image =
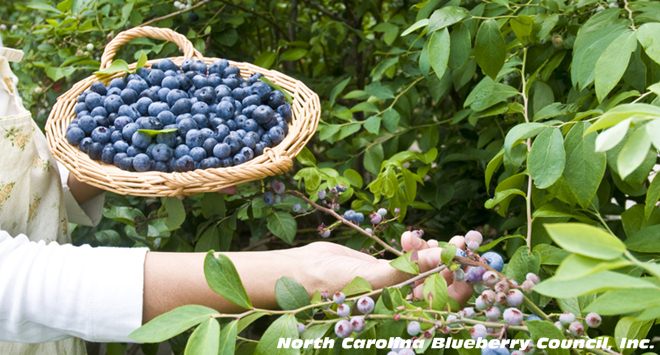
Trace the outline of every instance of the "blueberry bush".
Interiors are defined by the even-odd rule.
[[[299,0],[285,1],[196,0],[155,3],[144,0],[71,0],[2,3],[0,28],[5,44],[25,50],[27,59],[15,66],[23,96],[38,122],[42,125],[54,100],[75,82],[97,70],[104,44],[121,30],[144,24],[172,28],[186,35],[205,56],[245,61],[282,71],[307,83],[322,98],[323,112],[318,134],[300,155],[290,175],[239,186],[236,195],[204,194],[181,200],[109,196],[102,223],[94,228],[76,227],[73,242],[172,251],[220,251],[206,256],[205,271],[211,288],[246,311],[239,314],[223,314],[193,304],[171,311],[134,332],[134,338],[146,342],[141,351],[153,355],[165,340],[177,354],[275,353],[298,354],[299,350],[274,349],[278,337],[312,339],[324,336],[336,337],[425,339],[429,337],[537,339],[543,335],[559,339],[643,339],[658,334],[660,278],[660,178],[655,174],[660,138],[660,3],[653,1],[544,0],[514,1]],[[375,289],[359,278],[337,294],[305,289],[286,277],[277,282],[279,310],[254,310],[231,263],[221,251],[274,249],[313,242],[324,239],[393,260],[391,265],[410,274],[410,280],[390,288]],[[420,274],[414,253],[401,251],[400,237],[408,232],[444,246],[441,266]],[[178,55],[175,45],[137,39],[119,55],[127,62]],[[438,272],[446,268],[474,284],[475,294],[462,308],[448,297],[447,284]],[[468,250],[457,250],[445,242],[455,235],[465,235]],[[542,353],[542,349],[484,349],[483,353]],[[363,353],[414,353],[405,349],[359,350]],[[594,350],[595,354],[645,352],[614,347],[611,351]],[[111,352],[134,351],[133,347],[112,343]],[[423,281],[423,295],[414,296],[411,285]],[[445,352],[474,353],[469,348]],[[308,350],[304,353],[331,353],[327,350]],[[547,352],[569,354],[569,350],[559,349]]]

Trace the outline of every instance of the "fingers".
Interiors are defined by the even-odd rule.
[[[473,291],[472,287],[469,283],[461,281],[454,281],[448,288],[448,292],[449,296],[457,301],[460,305],[464,305],[471,296]]]
[[[402,234],[401,239],[401,245],[403,250],[407,252],[409,251],[426,249],[428,246],[427,242],[418,236],[415,232],[411,231],[407,231]]]
[[[449,240],[449,243],[454,245],[458,248],[461,249],[465,249],[466,247],[465,238],[462,236],[458,235],[453,237]]]

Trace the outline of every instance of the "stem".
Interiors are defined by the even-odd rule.
[[[526,201],[526,208],[527,226],[526,243],[529,250],[531,251],[532,247],[532,223],[533,223],[531,202],[532,188],[533,183],[531,175],[528,175],[527,192],[525,199]],[[523,50],[523,57],[521,71],[521,94],[523,102],[523,116],[526,123],[530,123],[529,114],[529,101],[527,91],[527,81],[525,72],[526,68],[527,49],[526,46]],[[528,153],[531,151],[531,138],[527,138],[526,142]]]
[[[188,12],[197,8],[204,5],[210,1],[211,0],[204,0],[190,7],[179,10],[163,16],[152,19],[141,24],[140,26],[146,26],[169,18],[174,17],[183,13]]]
[[[549,315],[547,314],[532,301],[525,295],[523,293],[524,301],[525,305],[532,311],[546,320],[550,321],[551,319]]]
[[[369,233],[359,226],[347,220],[333,210],[320,205],[310,199],[302,193],[298,191],[290,191],[290,193],[304,200],[311,205],[316,209],[332,216],[339,221],[344,224],[366,236],[374,241],[390,252],[398,256],[404,255],[402,252],[394,248],[375,235]]]
[[[631,28],[634,32],[636,29],[636,27],[635,22],[633,16],[633,11],[630,9],[628,0],[624,0],[624,7],[628,14],[628,17],[631,23]]]

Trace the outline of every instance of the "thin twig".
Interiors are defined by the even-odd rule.
[[[634,32],[636,29],[636,27],[635,22],[633,16],[633,11],[630,9],[628,0],[624,0],[624,7],[628,14],[628,17],[631,23],[631,28]]]
[[[183,13],[189,12],[210,2],[210,0],[204,0],[199,2],[192,6],[173,12],[169,14],[152,19],[141,24],[139,27],[143,26],[147,26],[156,22],[157,22],[170,18],[177,16]]]
[[[367,232],[359,226],[347,220],[343,217],[333,210],[326,207],[320,205],[313,201],[303,194],[297,191],[288,191],[292,194],[296,196],[301,198],[311,205],[316,209],[320,211],[330,215],[344,224],[352,228],[371,239],[377,243],[390,252],[398,256],[403,255],[402,252],[394,248],[376,236]]]
[[[533,221],[532,214],[531,198],[532,192],[532,184],[533,184],[531,175],[528,175],[528,179],[526,199],[526,210],[527,226],[526,243],[528,248],[531,252],[532,246],[532,225]],[[527,54],[527,50],[526,46],[523,50],[523,57],[521,71],[521,92],[523,103],[523,116],[526,123],[530,123],[529,116],[529,101],[527,91],[527,82],[525,70]],[[528,154],[531,150],[531,138],[527,138],[526,143]]]

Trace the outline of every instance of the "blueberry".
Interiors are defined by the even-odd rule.
[[[96,122],[96,126],[106,126],[106,127],[110,125],[110,121],[108,117],[106,116],[96,115],[98,116],[93,116],[94,121]]]
[[[92,139],[89,137],[84,137],[80,142],[79,146],[80,150],[86,153],[89,151],[90,146],[94,143]]]
[[[126,83],[124,79],[122,78],[115,78],[111,80],[108,86],[108,88],[117,88],[121,90],[122,90],[126,87]]]
[[[245,161],[248,161],[254,158],[254,154],[253,150],[249,147],[244,147],[240,150],[239,154],[243,156],[245,159]]]
[[[118,152],[125,153],[127,150],[129,146],[124,140],[120,140],[113,143],[113,147],[117,153]]]
[[[154,64],[154,67],[163,71],[169,70],[173,70],[175,71],[179,69],[178,67],[172,60],[168,59],[163,59]]]
[[[251,117],[254,110],[259,106],[255,105],[251,105],[244,107],[240,113],[248,117]]]
[[[269,134],[263,134],[261,137],[261,141],[265,146],[269,147],[273,145],[273,143],[271,139]]]
[[[87,134],[91,134],[91,133],[96,127],[96,121],[93,117],[89,116],[83,116],[79,119],[78,123],[78,126]]]
[[[190,149],[188,146],[181,144],[183,145],[179,145],[175,148],[174,155],[175,158],[180,158],[186,155],[189,155],[190,151]]]
[[[103,148],[101,155],[101,161],[107,164],[113,164],[114,158],[115,154],[116,156],[116,151],[110,143]]]
[[[216,139],[219,141],[224,140],[224,138],[228,136],[231,131],[229,127],[228,126],[224,124],[221,124],[216,127]]]
[[[228,119],[232,118],[234,114],[235,108],[233,104],[227,101],[222,101],[217,104],[216,112],[217,116],[223,119]]]
[[[168,88],[161,87],[158,91],[157,96],[158,96],[158,100],[163,102],[167,102],[167,96],[171,90]]]
[[[222,80],[222,84],[230,88],[231,89],[233,89],[239,86],[240,82],[239,79],[234,76],[229,76],[231,77],[226,77]]]
[[[109,88],[107,91],[107,95],[120,95],[122,90],[123,89],[116,88],[117,87],[113,88]]]
[[[287,103],[284,104],[277,107],[277,113],[278,113],[288,122],[290,121],[292,117],[292,113],[291,106]]]
[[[170,147],[174,147],[176,144],[176,140],[177,136],[176,133],[161,133],[156,136],[156,139],[157,143],[165,144],[166,145]]]
[[[143,150],[132,145],[128,147],[126,152],[127,156],[131,157],[135,157],[138,154],[143,153]]]
[[[150,158],[147,154],[141,153],[137,155],[136,155],[133,160],[133,167],[135,171],[142,172],[149,171],[152,167],[152,162]]]
[[[130,142],[131,139],[134,133],[140,128],[138,124],[132,122],[127,124],[122,128],[122,134],[125,141]]]
[[[151,99],[153,101],[158,101],[159,99],[158,92],[160,89],[160,87],[151,87],[146,90],[145,90],[140,93],[140,97],[147,97]]]
[[[169,161],[173,155],[173,153],[172,149],[168,146],[164,144],[157,144],[152,147],[151,154],[155,161]]]
[[[274,90],[276,91],[271,92],[268,97],[268,101],[269,105],[273,108],[276,108],[285,103],[285,98],[284,94],[280,91],[278,90]]]
[[[206,77],[206,76],[198,74],[192,78],[193,85],[197,88],[202,88],[208,85],[208,81]]]
[[[204,87],[201,87],[203,88],[197,90],[194,95],[198,100],[204,102],[208,104],[212,104],[215,99],[215,92],[212,87],[208,86]]]
[[[195,115],[196,114],[203,114],[205,115],[209,113],[208,104],[204,102],[200,101],[194,103],[191,107],[191,114]]]
[[[181,88],[180,87],[180,80],[176,77],[166,76],[161,82],[161,86],[172,90]]]
[[[146,80],[151,70],[150,68],[143,68],[145,67],[137,69],[136,74],[140,76],[141,78]]]
[[[77,127],[69,127],[66,133],[66,138],[69,143],[76,146],[80,144],[81,142],[85,137],[85,133],[81,128]]]
[[[162,81],[165,77],[164,71],[159,69],[152,69],[147,76],[147,81],[153,86],[160,86]]]
[[[258,95],[261,99],[265,99],[270,94],[272,90],[271,87],[267,84],[261,81],[258,81],[251,85],[251,93],[254,94]]]
[[[89,115],[89,111],[87,110],[82,110],[84,111],[80,111],[76,116],[78,118],[83,117],[81,116]]]
[[[194,147],[190,149],[190,155],[193,159],[195,162],[199,162],[207,157],[206,151],[201,147]]]
[[[224,167],[229,167],[233,166],[233,159],[231,158],[224,158],[226,159],[221,159],[221,166]]]
[[[87,105],[88,110],[90,110],[96,107],[104,105],[103,104],[103,100],[102,96],[97,93],[93,92],[91,92],[86,95],[85,101],[86,107]]]
[[[516,307],[520,306],[523,302],[524,301],[524,297],[521,291],[517,289],[512,289],[507,292],[506,297],[506,304],[512,307]]]
[[[183,74],[178,74],[176,77],[177,80],[179,85],[179,88],[183,90],[189,90],[192,86],[192,80],[185,75]]]
[[[213,149],[213,155],[218,158],[220,159],[224,159],[229,157],[231,153],[231,149],[229,145],[226,143],[218,143]]]
[[[260,142],[256,144],[254,150],[256,156],[263,154],[263,150],[268,146],[265,143],[261,142]]]
[[[259,105],[252,113],[252,117],[256,122],[260,124],[264,124],[269,122],[273,119],[274,115],[274,112],[272,108],[266,105]]]
[[[242,139],[243,145],[250,148],[254,150],[256,147],[257,143],[259,143],[259,137],[257,133],[255,132],[248,132]]]
[[[144,116],[148,114],[148,109],[149,107],[153,102],[150,98],[146,97],[142,97],[137,101],[136,108],[139,113],[140,114]]]
[[[149,116],[154,116],[154,117],[164,111],[168,111],[169,110],[169,106],[167,103],[163,102],[154,102],[150,104],[148,108],[148,112]]]
[[[243,107],[244,106],[254,105],[258,105],[261,103],[261,99],[258,95],[254,94],[247,96],[242,100]]]
[[[172,106],[180,99],[184,98],[188,98],[188,94],[182,90],[177,89],[173,89],[168,92],[166,100],[169,105]]]
[[[208,155],[212,155],[213,154],[213,150],[218,143],[218,142],[215,138],[211,137],[205,139],[202,145],[202,148],[204,148]]]
[[[84,103],[86,98],[86,96],[89,91],[87,90],[78,96],[77,101],[79,103]]]
[[[125,157],[122,156],[122,158],[118,159],[115,163],[120,169],[128,171],[132,171],[133,169],[133,159],[135,158],[127,156]]]
[[[246,162],[247,160],[245,156],[239,152],[238,154],[234,155],[233,160],[234,165],[239,165]]]
[[[156,125],[154,125],[155,122],[151,121],[152,117],[146,116],[142,116],[135,121],[138,125],[140,129],[157,129]]]
[[[90,86],[90,90],[93,92],[97,93],[100,95],[106,95],[107,91],[107,89],[102,82],[95,82]]]
[[[106,109],[102,106],[98,106],[91,110],[90,115],[93,116],[102,116],[107,117],[108,113]]]
[[[180,135],[184,137],[185,137],[190,130],[195,129],[198,127],[195,121],[191,118],[184,118],[180,120],[181,121],[177,124],[178,126],[178,130]]]
[[[206,115],[204,114],[198,114],[200,113],[192,115],[192,118],[195,122],[196,123],[198,128],[204,128],[208,127],[209,123],[209,121]]]
[[[585,321],[588,327],[593,328],[598,328],[601,324],[602,323],[602,319],[600,315],[594,312],[589,312],[585,317]]]
[[[186,145],[187,145],[192,148],[195,147],[201,147],[204,141],[204,137],[199,130],[195,129],[191,129],[186,133],[185,138]]]
[[[192,66],[193,60],[191,59],[186,59],[182,62],[181,69],[184,71],[189,71],[190,69],[191,64]]]
[[[135,90],[128,88],[121,90],[120,97],[125,104],[131,104],[137,101],[138,99],[138,94]]]
[[[140,93],[145,90],[148,89],[148,85],[144,80],[140,79],[131,79],[133,80],[129,80],[126,86],[127,89],[131,89],[135,91],[136,93]]]
[[[197,60],[190,65],[190,70],[198,73],[205,74],[207,73],[207,66],[204,62]]]
[[[235,99],[240,101],[244,99],[248,94],[248,92],[244,89],[240,87],[237,87],[232,90],[231,96]]]
[[[502,256],[500,254],[493,252],[487,252],[480,256],[490,267],[498,271],[502,271],[504,263]]]
[[[224,69],[222,73],[223,77],[228,77],[232,75],[237,75],[240,73],[240,69],[238,67],[229,65],[225,68]]]
[[[211,74],[207,77],[208,83],[208,84],[211,88],[212,91],[213,89],[219,85],[221,85],[222,81],[222,79],[219,75],[215,74]]]
[[[187,155],[184,155],[176,160],[174,166],[175,170],[179,172],[183,172],[193,170],[195,165],[193,160],[191,156]]]
[[[349,306],[346,304],[341,304],[337,306],[336,312],[339,317],[346,317],[350,315],[351,311],[350,306]]]
[[[171,108],[171,112],[176,115],[178,115],[190,112],[192,104],[191,100],[187,98],[182,98],[178,100],[177,100],[173,106]]]
[[[78,102],[74,107],[74,111],[77,115],[78,114],[83,111],[86,111],[87,109],[87,105],[83,102]]]
[[[159,112],[156,116],[160,122],[164,125],[168,125],[175,124],[176,118],[176,117],[172,112],[168,110],[166,110]]]
[[[239,128],[240,129],[244,129],[242,128],[244,124],[247,119],[247,117],[243,115],[239,115],[237,116],[236,116],[234,120],[235,120]]]
[[[89,147],[87,152],[91,159],[96,160],[100,160],[101,156],[104,146],[102,143],[97,142],[93,142]]]
[[[253,119],[249,119],[245,120],[242,126],[242,128],[249,132],[256,132],[259,128],[259,126],[257,122]]]
[[[224,69],[229,65],[228,61],[224,59],[219,59],[209,66],[208,70],[210,74],[219,74],[223,73]]]
[[[145,134],[143,134],[139,132],[136,132],[132,135],[131,140],[132,143],[136,148],[145,149],[148,147],[151,142],[151,137]]]
[[[284,140],[285,136],[284,132],[282,128],[278,126],[274,127],[272,127],[268,132],[268,137],[269,135],[271,141],[275,144],[279,144],[280,142]]]
[[[97,127],[92,131],[91,136],[92,140],[99,143],[104,144],[109,143],[111,138],[111,133],[109,129],[105,127]]]
[[[359,298],[357,302],[356,301],[356,306],[359,312],[366,315],[366,314],[370,314],[374,309],[375,304],[373,299],[371,297],[367,296],[362,296],[364,297]]]
[[[228,86],[224,85],[217,85],[214,90],[217,99],[221,99],[223,97],[227,97],[231,95],[231,90]]]
[[[111,137],[110,141],[113,143],[118,141],[123,140],[123,136],[121,131],[113,128],[110,129],[111,133],[110,137]]]
[[[226,137],[223,141],[224,143],[228,144],[231,149],[231,152],[234,153],[238,152],[242,147],[242,142],[241,142],[239,137],[235,136],[234,136],[230,134],[230,135]]]
[[[134,120],[139,117],[139,114],[136,109],[130,106],[125,104],[120,107],[117,113],[118,116],[125,116],[130,118]]]

